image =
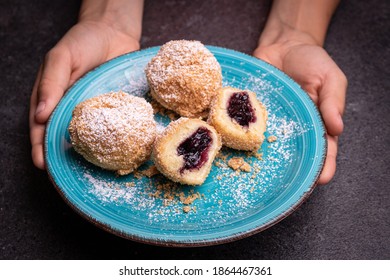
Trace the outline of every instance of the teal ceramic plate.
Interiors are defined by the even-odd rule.
[[[259,151],[262,157],[223,148],[221,157],[217,158],[205,183],[199,187],[181,186],[168,181],[161,174],[151,177],[130,175],[118,178],[114,173],[100,169],[87,162],[72,149],[67,129],[75,106],[84,100],[103,93],[121,90],[150,100],[144,70],[145,66],[158,51],[158,47],[151,48],[127,54],[109,61],[88,73],[69,89],[52,114],[47,127],[45,141],[45,158],[50,178],[66,202],[87,220],[112,233],[135,241],[168,246],[202,246],[232,241],[254,234],[271,226],[291,213],[306,199],[313,189],[323,165],[326,151],[325,130],[317,109],[306,93],[290,78],[274,67],[260,60],[238,52],[217,47],[207,46],[221,64],[224,85],[254,91],[269,111],[266,136],[275,135],[278,141],[270,143],[265,141]],[[227,166],[227,161],[234,156],[243,157],[252,167],[251,172],[236,172]],[[155,118],[161,129],[169,123],[169,117],[157,114]],[[189,197],[194,194],[196,198],[189,206],[179,196]],[[150,161],[140,167],[141,171],[152,165]],[[186,205],[189,212],[182,211]]]

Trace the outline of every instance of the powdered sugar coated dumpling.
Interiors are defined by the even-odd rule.
[[[179,115],[187,117],[197,117],[206,115],[212,99],[218,90],[222,85],[222,79],[221,68],[215,57],[203,44],[198,41],[178,40],[176,41],[171,41],[163,45],[157,54],[148,64],[145,70],[152,96],[163,106],[178,113]]]
[[[82,102],[75,107],[69,127],[69,131],[72,144],[75,150],[79,153],[88,161],[105,169],[116,171],[120,175],[125,175],[130,173],[140,166],[150,156],[152,148],[156,135],[156,124],[153,117],[153,110],[150,104],[142,98],[133,96],[123,92],[103,94],[89,99]]]

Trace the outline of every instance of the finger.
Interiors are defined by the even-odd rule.
[[[327,135],[328,145],[326,158],[324,166],[322,171],[318,180],[318,184],[323,185],[329,183],[333,177],[336,171],[336,162],[338,143],[338,137],[336,136],[331,136]]]
[[[43,144],[45,129],[45,125],[43,124],[35,123],[31,126],[30,130],[30,134],[32,147],[31,153],[34,165],[40,169],[45,169],[45,165],[43,148]]]
[[[42,73],[42,65],[41,65],[37,75],[37,77],[33,87],[32,94],[30,100],[29,122],[30,130],[30,139],[32,147],[31,153],[33,162],[35,166],[41,169],[45,168],[43,152],[44,125],[36,123],[35,118],[35,113],[37,105],[37,93],[38,85],[41,79]]]
[[[46,55],[42,71],[41,79],[40,79],[37,90],[37,103],[35,113],[35,122],[43,124],[45,123],[63,95],[68,86],[71,73],[71,61],[69,53],[61,47],[55,47]]]
[[[337,136],[341,134],[343,130],[343,125],[342,116],[344,112],[346,91],[347,89],[347,80],[345,76],[341,71],[342,70],[336,69],[339,71],[334,71],[326,77],[322,87],[319,93],[319,109],[323,117],[324,121],[328,134],[333,136]]]
[[[37,105],[37,99],[38,99],[37,95],[37,91],[39,83],[41,79],[42,73],[42,65],[40,65],[39,71],[38,71],[36,79],[32,90],[32,94],[30,98],[30,102],[29,119],[30,128],[33,120],[34,120],[35,116],[36,109]]]

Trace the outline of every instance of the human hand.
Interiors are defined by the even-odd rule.
[[[307,92],[318,107],[324,121],[327,133],[328,146],[326,159],[324,167],[318,181],[319,184],[325,184],[329,182],[335,174],[336,168],[336,160],[338,141],[338,136],[343,132],[343,124],[342,117],[344,110],[347,85],[347,79],[343,73],[323,48],[307,40],[298,41],[292,40],[265,46],[259,46],[254,52],[254,56],[264,60],[282,70],[300,84],[303,89]]]
[[[34,165],[41,169],[45,168],[43,149],[43,142],[46,123],[49,117],[66,90],[79,78],[86,72],[100,64],[112,58],[127,52],[138,50],[140,46],[136,36],[132,36],[128,33],[122,31],[113,25],[103,21],[83,20],[70,29],[54,48],[49,51],[45,58],[43,63],[40,68],[34,85],[30,102],[30,111],[29,115],[30,131],[30,138],[32,146],[32,157]]]

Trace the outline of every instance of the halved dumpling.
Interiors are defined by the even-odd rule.
[[[255,93],[248,90],[243,90],[230,87],[224,87],[219,90],[213,101],[208,119],[208,123],[212,125],[222,137],[222,141],[225,146],[240,150],[256,151],[261,145],[264,140],[264,133],[266,130],[267,112],[265,107],[261,102],[257,100]]]
[[[219,136],[213,127],[209,125],[205,122],[199,119],[180,118],[177,121],[171,122],[164,132],[157,137],[153,150],[153,159],[157,168],[163,175],[176,182],[192,185],[199,185],[203,183],[207,177],[209,173],[214,159],[221,147],[221,141]]]

